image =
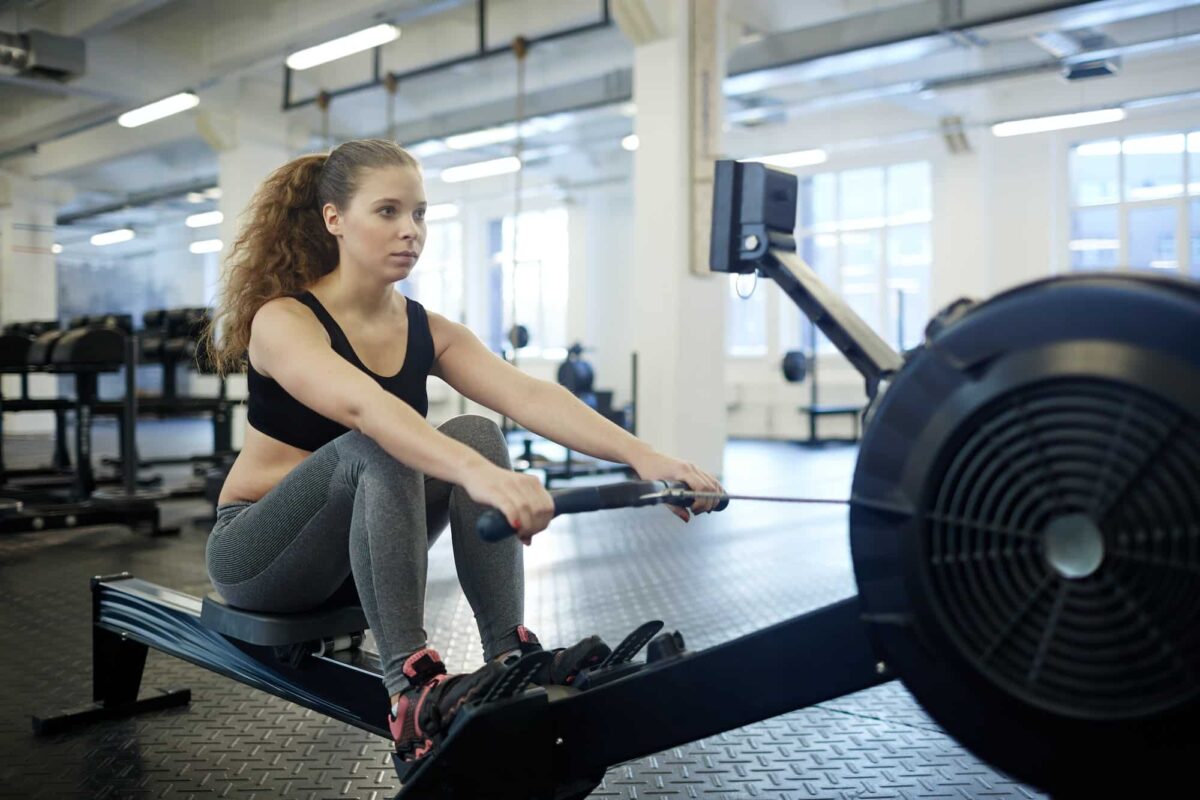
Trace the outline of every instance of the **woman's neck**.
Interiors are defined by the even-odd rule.
[[[343,312],[343,314],[366,320],[377,319],[388,314],[395,308],[396,292],[392,283],[378,283],[352,279],[349,271],[340,265],[331,272],[319,279],[310,289],[321,300],[323,305]]]

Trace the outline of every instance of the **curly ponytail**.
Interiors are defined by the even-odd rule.
[[[346,141],[328,154],[302,155],[273,171],[258,189],[246,211],[246,222],[227,258],[220,308],[204,333],[201,351],[206,353],[211,367],[221,375],[239,369],[248,347],[252,318],[264,304],[276,298],[297,294],[336,267],[339,255],[337,241],[326,228],[321,208],[328,202],[344,210],[356,191],[363,169],[391,166],[420,167],[414,157],[392,141],[374,139]]]

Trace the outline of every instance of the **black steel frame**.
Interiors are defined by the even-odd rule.
[[[172,690],[141,699],[137,698],[146,651],[151,647],[380,736],[389,736],[386,719],[387,697],[380,678],[378,659],[368,652],[358,650],[326,656],[310,656],[298,668],[276,656],[275,648],[245,643],[222,635],[201,624],[202,599],[138,579],[126,573],[92,579],[93,643],[93,707],[52,717],[34,717],[34,729],[40,733],[51,733],[94,719],[123,717],[137,712],[186,704],[190,701],[190,690]]]

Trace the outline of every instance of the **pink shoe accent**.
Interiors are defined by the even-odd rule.
[[[437,651],[426,647],[413,652],[405,661],[402,667],[402,672],[413,685],[420,685],[432,675],[445,674],[445,668]]]

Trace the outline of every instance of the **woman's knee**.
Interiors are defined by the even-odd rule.
[[[374,473],[384,472],[393,478],[402,478],[407,475],[417,477],[416,471],[396,459],[373,439],[357,431],[350,431],[334,440],[340,463],[346,467],[355,479],[366,469]]]
[[[507,443],[499,427],[491,420],[479,415],[468,414],[455,417],[442,424],[438,429],[442,433],[474,449],[493,463],[511,469]]]

